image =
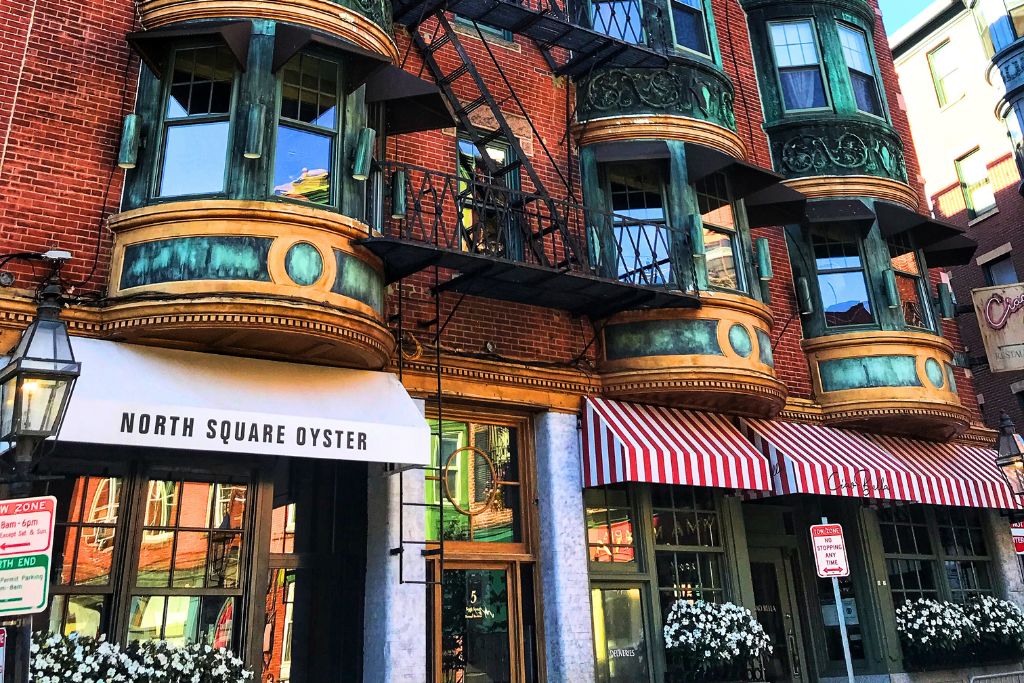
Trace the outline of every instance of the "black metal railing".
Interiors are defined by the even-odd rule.
[[[493,178],[447,174],[411,164],[385,162],[379,166],[371,195],[380,205],[368,212],[373,235],[430,244],[438,248],[487,257],[511,263],[525,263],[554,270],[589,275],[634,285],[692,292],[694,280],[688,232],[671,227],[663,222],[638,220],[629,216],[585,208],[580,203],[557,200],[521,190]]]

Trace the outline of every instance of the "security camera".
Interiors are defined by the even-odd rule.
[[[64,250],[52,249],[40,255],[42,259],[48,261],[62,263],[71,260],[73,256],[71,251]]]

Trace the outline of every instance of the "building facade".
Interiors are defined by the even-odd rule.
[[[1002,411],[1017,421],[1024,418],[1022,409],[1023,373],[991,371],[970,294],[975,289],[1019,282],[1018,272],[1024,265],[1013,244],[1024,208],[1016,150],[1020,139],[1018,119],[1003,97],[1005,91],[998,71],[993,67],[990,41],[980,29],[978,7],[973,11],[960,2],[935,3],[891,38],[891,45],[928,199],[935,215],[965,228],[979,246],[971,263],[948,271],[954,295],[959,305],[957,319],[985,424],[995,427]]]
[[[894,610],[919,597],[960,603],[982,593],[1024,602],[1007,516],[1018,505],[994,464],[995,433],[984,426],[941,269],[969,263],[977,245],[957,226],[928,217],[895,72],[874,0],[638,0],[583,3],[377,0],[111,0],[73,8],[44,0],[11,0],[0,11],[9,35],[0,54],[0,254],[70,249],[76,257],[60,271],[81,375],[59,440],[41,458],[39,492],[57,495],[60,514],[51,605],[35,622],[39,630],[230,647],[266,682],[661,682],[694,677],[662,643],[663,621],[675,600],[730,602],[750,608],[773,641],[774,652],[742,674],[754,681],[826,680],[845,676],[839,618],[847,626],[854,673],[864,681],[918,677],[901,648]],[[34,293],[46,273],[37,261],[11,260],[0,296],[0,348],[11,346],[32,315]],[[844,526],[852,567],[836,594],[814,571],[809,526],[826,520]]]

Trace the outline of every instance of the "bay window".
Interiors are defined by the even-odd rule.
[[[163,132],[162,157],[157,194],[161,197],[216,194],[224,191],[234,85],[235,59],[226,46],[181,48],[173,52],[163,117]]]
[[[673,29],[673,37],[676,45],[706,56],[710,54],[707,23],[705,13],[704,0],[670,0],[671,18]]]
[[[703,245],[708,284],[714,288],[737,290],[743,289],[740,264],[741,263],[735,212],[728,187],[728,181],[723,173],[715,173],[695,183],[698,210],[701,215]]]
[[[618,278],[626,283],[645,285],[663,285],[674,282],[672,263],[670,234],[665,197],[665,171],[662,164],[654,163],[628,163],[611,165],[606,169],[607,191],[614,215],[612,230],[618,257]]]
[[[783,105],[787,111],[796,111],[828,107],[828,103],[820,56],[815,33],[814,24],[811,19],[769,23],[769,33],[781,88]]]
[[[901,233],[888,239],[890,266],[894,274],[896,286],[904,321],[907,326],[930,329],[932,328],[931,312],[927,297],[927,290],[917,252],[913,245],[908,233]]]
[[[850,79],[857,110],[879,117],[883,117],[875,73],[866,33],[861,29],[840,23],[838,27],[839,38]]]

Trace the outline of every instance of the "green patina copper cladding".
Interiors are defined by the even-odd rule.
[[[379,313],[383,312],[384,283],[382,275],[375,270],[368,264],[354,256],[335,248],[334,253],[337,266],[337,275],[331,291],[335,293],[350,297],[367,305]]]
[[[657,320],[609,325],[604,330],[606,360],[617,360],[640,357],[674,355],[724,355],[718,341],[717,331],[719,320]]]
[[[935,388],[942,388],[945,382],[943,369],[940,363],[935,358],[927,358],[925,364],[925,369],[928,379]]]
[[[268,255],[273,238],[230,236],[198,236],[157,240],[130,245],[125,248],[120,283],[120,289],[170,282],[213,280],[233,280],[269,282]]]
[[[827,392],[854,389],[922,386],[916,370],[916,360],[914,356],[896,355],[856,358],[844,358],[819,361],[819,367],[822,389]]]
[[[755,328],[759,352],[759,358],[762,363],[770,367],[774,368],[774,362],[771,339],[767,332],[759,328]]]
[[[740,0],[747,14],[764,115],[764,128],[769,138],[776,171],[789,178],[838,175],[867,175],[907,182],[903,143],[889,121],[887,100],[875,54],[870,55],[882,117],[859,111],[838,28],[842,24],[866,33],[869,48],[873,50],[874,11],[865,0]],[[769,23],[811,22],[826,102],[820,109],[785,110],[781,84],[770,36]]]
[[[733,85],[725,75],[714,66],[694,60],[689,60],[684,63],[675,63],[664,69],[611,69],[599,71],[579,83],[577,94],[577,117],[581,121],[620,115],[648,114],[677,115],[709,122],[736,131],[736,125],[733,107],[734,97]]]
[[[867,175],[889,178],[902,182],[908,181],[902,141],[889,126],[863,121],[837,120],[825,123],[815,122],[788,123],[765,128],[769,133],[776,171],[789,178],[816,176]]]
[[[957,387],[954,372],[954,368],[948,363],[944,363],[945,370],[948,383],[948,388],[952,393],[957,393]]]
[[[742,358],[746,358],[750,356],[753,351],[753,346],[750,334],[746,327],[741,324],[734,324],[729,328],[728,338],[733,351]]]
[[[290,247],[285,257],[285,268],[288,275],[297,285],[308,286],[317,282],[323,273],[323,257],[313,244],[305,242],[299,242]]]

